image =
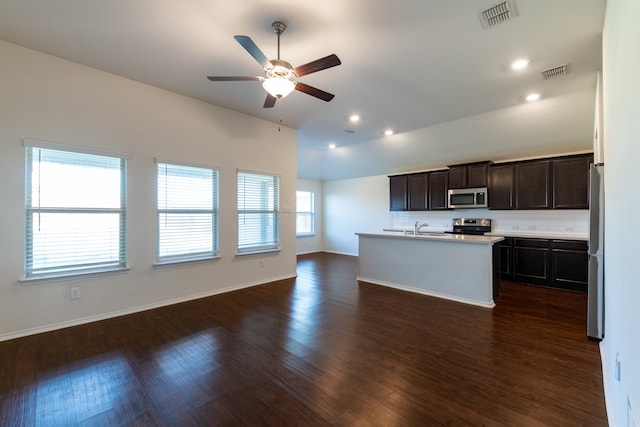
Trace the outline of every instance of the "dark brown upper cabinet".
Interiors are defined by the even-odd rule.
[[[516,208],[515,199],[514,168],[513,164],[496,164],[489,166],[488,194],[489,198],[488,209],[499,209],[508,210]]]
[[[466,188],[487,187],[487,179],[488,169],[490,162],[483,162],[478,163],[450,166],[448,174],[448,188],[452,189]]]
[[[448,184],[449,188],[453,189],[458,188],[464,188],[468,186],[466,184],[467,180],[467,170],[465,166],[451,166],[448,172]]]
[[[425,172],[426,173],[421,173],[411,174],[407,176],[408,192],[408,210],[413,211],[425,211],[429,209],[428,200],[428,194],[429,174]]]
[[[408,182],[407,175],[397,175],[395,176],[389,176],[390,211],[406,211],[408,206]]]
[[[443,210],[448,209],[447,197],[448,183],[448,173],[447,169],[442,171],[429,172],[428,201],[430,210]]]
[[[551,164],[551,160],[545,158],[544,160],[528,161],[515,164],[515,173],[516,209],[548,209],[552,207]]]
[[[553,208],[558,209],[589,209],[589,166],[593,161],[593,155],[589,154],[560,158],[556,158],[552,160],[553,182]]]

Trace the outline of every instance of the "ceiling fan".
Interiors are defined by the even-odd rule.
[[[268,92],[263,108],[270,108],[274,107],[276,100],[285,97],[294,90],[302,92],[328,102],[333,99],[334,95],[303,83],[296,80],[296,78],[342,64],[340,59],[334,54],[316,60],[294,68],[286,61],[280,59],[280,36],[286,29],[284,22],[276,21],[272,23],[273,30],[277,35],[277,59],[269,60],[249,36],[239,35],[234,36],[235,40],[263,67],[265,76],[207,76],[210,81],[261,81],[264,89]]]

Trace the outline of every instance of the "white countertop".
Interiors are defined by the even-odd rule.
[[[365,232],[354,233],[359,236],[365,236],[382,237],[406,239],[414,239],[429,240],[433,241],[437,240],[450,242],[454,242],[484,244],[492,244],[504,240],[503,236],[473,235],[447,234],[436,232],[430,232],[426,233],[422,232],[415,237],[412,232],[406,233],[402,230],[397,231]]]
[[[486,236],[513,237],[549,239],[572,240],[588,241],[589,237],[588,234],[582,233],[565,233],[555,232],[533,231],[505,230],[495,230],[484,235]],[[406,231],[409,232],[413,230],[410,228],[383,228],[383,232],[394,232],[398,234]],[[429,233],[441,233],[451,230],[423,228],[422,231]]]
[[[571,233],[536,232],[528,231],[526,232],[514,230],[515,231],[505,231],[497,230],[492,232],[484,234],[487,236],[516,237],[527,238],[554,239],[565,240],[573,240],[588,241],[589,238],[588,234]]]

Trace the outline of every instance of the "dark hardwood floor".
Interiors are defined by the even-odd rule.
[[[362,426],[607,426],[598,345],[585,337],[586,294],[505,283],[495,309],[485,309],[355,281],[357,258],[330,254],[313,254],[298,258],[298,279],[287,280],[149,311],[0,343],[0,426],[224,425],[275,426],[357,425]]]

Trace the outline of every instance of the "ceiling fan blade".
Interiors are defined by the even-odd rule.
[[[294,68],[294,73],[299,77],[312,73],[336,66],[341,64],[340,59],[334,54],[330,55],[300,66]]]
[[[270,61],[251,39],[250,37],[241,35],[237,35],[233,38],[240,43],[259,64],[264,68],[270,67]]]
[[[260,80],[260,78],[255,76],[207,76],[207,78],[211,81],[251,81]]]
[[[268,93],[264,103],[263,108],[273,108],[276,102],[277,98]]]
[[[308,85],[300,82],[297,82],[295,86],[295,90],[302,92],[328,102],[332,100],[335,95],[329,93]]]

